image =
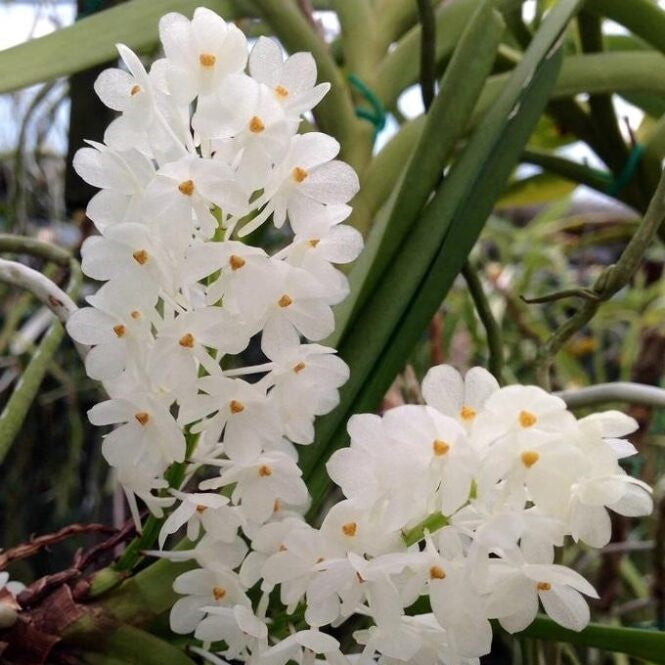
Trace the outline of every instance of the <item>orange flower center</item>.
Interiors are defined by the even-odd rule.
[[[191,196],[194,191],[194,182],[190,179],[180,183],[178,186],[179,191],[186,196]]]
[[[445,571],[441,567],[437,566],[432,566],[429,571],[430,579],[436,579],[443,580],[446,576]]]
[[[471,407],[464,405],[460,410],[460,415],[461,419],[465,421],[469,421],[473,420],[476,416],[476,410]]]
[[[216,56],[212,54],[208,53],[203,53],[199,55],[199,61],[201,66],[207,68],[212,68],[216,63]]]
[[[265,129],[265,125],[261,119],[257,116],[253,116],[250,120],[249,124],[249,128],[250,132],[255,133],[262,133]]]
[[[132,255],[135,261],[141,265],[144,265],[148,260],[149,256],[146,250],[142,249],[140,250],[134,251]]]
[[[433,442],[432,446],[435,456],[442,456],[446,454],[450,449],[450,444],[438,439]]]
[[[357,530],[357,522],[350,522],[342,525],[341,529],[344,535],[350,537],[355,537]]]
[[[302,183],[308,176],[308,172],[301,167],[295,167],[292,171],[292,179],[298,183]]]
[[[292,298],[287,294],[285,294],[281,296],[282,297],[278,300],[278,304],[281,308],[285,308],[290,306],[293,302]]]
[[[245,259],[239,256],[235,255],[231,255],[229,259],[229,264],[232,270],[235,271],[243,267],[246,263]]]
[[[151,418],[147,412],[142,411],[141,412],[137,412],[134,416],[137,421],[138,421],[140,425],[145,426]]]
[[[185,333],[179,340],[179,345],[184,348],[193,348],[195,339],[191,333]]]
[[[215,586],[212,590],[212,594],[215,600],[218,601],[222,600],[226,595],[226,591],[223,587],[219,586]]]
[[[237,414],[243,411],[244,411],[245,407],[242,403],[236,400],[232,400],[229,404],[229,408],[232,414]]]
[[[538,452],[534,451],[524,451],[521,455],[521,460],[523,464],[526,468],[530,468],[538,461],[540,456]]]
[[[533,426],[537,421],[537,417],[532,413],[528,411],[523,410],[519,412],[518,420],[520,425],[524,428],[528,428]]]

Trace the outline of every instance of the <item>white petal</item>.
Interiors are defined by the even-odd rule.
[[[580,593],[575,590],[565,586],[552,586],[551,590],[539,592],[539,596],[547,615],[556,622],[564,627],[578,632],[585,628],[590,619],[590,613],[588,605]]]
[[[459,411],[464,403],[464,382],[459,372],[450,365],[441,365],[432,368],[428,371],[422,383],[422,394],[428,404],[445,414],[455,418],[459,417]]]
[[[103,103],[108,107],[117,111],[122,111],[126,109],[130,101],[133,79],[131,75],[125,71],[115,68],[112,68],[102,71],[95,81],[94,86],[95,92]]]
[[[249,59],[249,70],[250,74],[254,79],[271,87],[275,87],[279,82],[283,61],[282,52],[278,42],[274,39],[269,38],[264,36],[260,36],[252,49]]]
[[[477,410],[481,409],[488,397],[500,388],[499,384],[495,377],[489,372],[483,368],[479,367],[474,367],[467,371],[464,379],[465,385],[465,403]]]
[[[333,160],[314,169],[307,178],[300,186],[301,191],[306,195],[322,203],[331,204],[346,203],[352,199],[359,189],[358,176],[351,166],[338,160]]]
[[[101,402],[92,407],[87,413],[89,419],[92,424],[98,426],[127,422],[130,416],[130,405],[123,400],[116,400],[114,399]]]

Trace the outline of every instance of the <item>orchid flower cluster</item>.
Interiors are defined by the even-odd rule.
[[[106,130],[104,144],[93,143],[77,152],[73,163],[81,178],[102,189],[90,201],[86,212],[100,232],[82,244],[83,273],[105,283],[66,324],[72,339],[91,347],[86,359],[87,375],[102,382],[110,398],[96,405],[88,415],[95,426],[120,425],[104,438],[103,453],[124,488],[138,524],[138,496],[157,517],[176,500],[180,504],[167,522],[167,530],[190,511],[199,516],[208,535],[227,534],[234,513],[220,494],[189,497],[176,487],[168,494],[166,472],[174,464],[186,464],[185,481],[201,464],[215,464],[221,472],[205,489],[234,487],[233,499],[245,517],[259,524],[270,518],[278,501],[301,506],[308,499],[293,444],[312,443],[314,417],[332,410],[349,370],[331,348],[312,343],[328,336],[335,326],[331,307],[347,296],[348,280],[333,266],[354,260],[362,248],[362,236],[350,226],[342,224],[352,210],[347,204],[359,188],[353,168],[335,159],[341,146],[324,133],[296,134],[301,120],[328,92],[329,83],[316,84],[316,66],[312,55],[298,52],[285,60],[277,42],[259,38],[248,57],[247,41],[239,29],[205,8],[198,8],[191,21],[178,13],[165,14],[158,27],[165,54],[147,72],[138,57],[123,44],[117,47],[126,69],[108,69],[99,76],[94,87],[104,104],[121,113]],[[277,228],[289,220],[288,244],[272,255],[239,239],[271,218]],[[259,334],[264,363],[246,365],[250,340]]]
[[[553,621],[578,632],[588,624],[590,612],[584,596],[598,598],[592,584],[572,569],[555,562],[555,551],[568,537],[594,547],[603,547],[611,537],[610,510],[626,516],[642,516],[653,510],[650,487],[624,472],[618,461],[637,452],[624,437],[638,428],[634,419],[614,410],[577,419],[561,399],[535,386],[500,386],[484,368],[472,368],[464,378],[452,367],[443,365],[430,369],[421,386],[426,405],[405,405],[388,410],[382,417],[370,414],[355,415],[347,424],[351,445],[335,452],[326,467],[346,498],[331,506],[319,529],[307,524],[300,511],[279,509],[263,525],[251,521],[236,508],[237,521],[217,543],[206,535],[192,550],[169,555],[176,559],[194,558],[199,567],[179,575],[173,588],[182,595],[171,611],[171,628],[178,633],[192,633],[204,644],[195,650],[217,664],[230,660],[281,665],[287,662],[347,664],[352,661],[326,629],[339,627],[353,617],[353,662],[387,665],[473,664],[491,648],[493,618],[512,634],[523,630],[534,620],[540,604]],[[193,504],[205,495],[195,495],[187,512],[189,528],[210,513],[197,514]],[[278,597],[284,609],[269,617],[269,601]],[[279,635],[279,627],[287,621],[292,634]]]
[[[146,71],[134,52],[117,46],[125,68],[104,71],[94,86],[102,101],[121,114],[108,128],[104,140],[78,151],[74,166],[83,178],[100,189],[86,210],[100,232],[82,245],[83,272],[105,283],[67,323],[72,338],[91,347],[85,362],[89,376],[102,382],[109,397],[88,412],[92,424],[117,426],[104,437],[103,453],[125,491],[134,518],[140,528],[139,500],[163,522],[156,555],[193,563],[173,584],[180,597],[169,614],[172,631],[200,640],[190,649],[216,664],[233,660],[271,665],[351,662],[422,665],[471,663],[490,650],[492,618],[513,633],[532,622],[540,602],[554,621],[578,631],[589,621],[589,610],[583,595],[595,597],[594,587],[574,571],[552,561],[567,536],[599,548],[610,539],[608,508],[628,516],[651,511],[650,489],[624,472],[618,461],[636,451],[623,437],[637,427],[631,418],[614,411],[576,419],[559,399],[535,387],[500,387],[487,371],[475,367],[464,378],[447,365],[431,369],[423,383],[426,405],[399,406],[382,415],[357,415],[348,422],[351,445],[333,454],[326,469],[345,497],[328,511],[318,529],[304,518],[309,502],[295,445],[314,441],[314,419],[335,407],[349,370],[333,349],[317,344],[335,328],[331,307],[347,296],[347,278],[334,266],[355,260],[363,245],[359,234],[344,222],[359,184],[352,168],[336,159],[339,143],[322,133],[297,134],[299,122],[326,94],[329,84],[317,84],[313,56],[299,52],[285,59],[277,42],[260,37],[249,54],[244,34],[208,10],[199,7],[191,20],[174,13],[162,17],[159,34],[166,54]],[[270,220],[278,228],[289,222],[283,246],[274,255],[240,240]],[[345,656],[331,631],[353,616],[355,647]],[[168,537],[184,529],[193,547],[166,551]]]

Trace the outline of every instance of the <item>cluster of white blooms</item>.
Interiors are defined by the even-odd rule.
[[[329,85],[317,84],[314,58],[301,52],[284,59],[278,43],[261,37],[249,54],[243,33],[201,7],[191,21],[178,14],[167,14],[159,24],[165,56],[147,71],[133,52],[118,46],[126,69],[106,70],[95,85],[101,100],[121,114],[107,129],[104,143],[79,150],[74,163],[79,175],[102,190],[89,202],[88,213],[100,232],[82,246],[84,273],[105,283],[66,324],[73,339],[91,347],[86,359],[87,374],[102,382],[110,398],[90,409],[93,424],[117,426],[104,438],[103,455],[116,470],[138,523],[138,496],[157,517],[167,514],[159,536],[160,556],[191,561],[193,568],[177,577],[173,588],[182,596],[170,611],[171,629],[201,641],[194,650],[216,664],[234,660],[272,665],[350,662],[325,627],[337,627],[354,615],[354,636],[363,663],[430,665],[474,662],[490,650],[492,617],[512,632],[528,626],[540,602],[554,620],[577,631],[588,622],[589,610],[581,594],[595,596],[594,588],[574,571],[554,563],[554,550],[568,536],[597,547],[606,544],[611,533],[607,508],[630,516],[651,510],[650,488],[624,474],[617,460],[636,451],[622,436],[636,428],[633,420],[614,411],[577,420],[560,400],[535,387],[502,387],[483,369],[470,370],[465,379],[445,365],[431,370],[422,385],[427,406],[401,406],[381,416],[359,415],[349,421],[350,446],[332,455],[327,470],[346,498],[331,508],[317,529],[303,518],[309,501],[294,444],[312,443],[314,418],[333,409],[349,370],[332,349],[316,344],[334,330],[331,307],[346,297],[347,281],[334,265],[354,260],[362,247],[359,233],[343,223],[359,184],[352,168],[336,159],[339,143],[321,133],[296,134],[301,117],[321,100]],[[273,255],[239,240],[271,218],[277,228],[289,222],[282,247]],[[190,550],[162,551],[169,536],[183,528],[194,545]],[[260,334],[261,364],[242,365],[251,339]]]
[[[165,57],[154,62],[148,73],[131,49],[117,46],[126,69],[106,69],[94,86],[103,103],[121,113],[107,129],[103,144],[93,143],[77,152],[73,165],[81,177],[102,190],[91,199],[87,212],[100,233],[86,240],[82,248],[83,273],[105,283],[66,324],[72,339],[91,347],[85,362],[89,376],[102,381],[110,399],[95,406],[88,414],[94,425],[120,425],[104,438],[103,455],[115,469],[137,519],[137,495],[157,517],[177,500],[163,535],[190,520],[190,535],[196,534],[200,522],[209,537],[226,539],[234,512],[222,496],[181,494],[182,482],[169,493],[165,472],[175,463],[186,463],[185,481],[204,463],[219,465],[222,471],[206,488],[234,487],[232,502],[244,517],[259,524],[270,518],[277,503],[304,505],[308,499],[293,445],[312,443],[314,417],[332,410],[349,370],[331,348],[300,340],[320,341],[334,330],[332,307],[348,294],[347,279],[333,266],[354,260],[362,248],[361,235],[343,222],[351,211],[347,203],[359,188],[353,168],[335,158],[341,146],[330,136],[316,132],[296,134],[303,114],[310,111],[329,90],[329,83],[316,84],[316,66],[312,55],[300,52],[285,59],[276,41],[259,38],[250,53],[243,32],[205,8],[198,8],[191,21],[178,13],[167,14],[159,24]],[[290,223],[279,251],[272,255],[239,239],[271,217],[277,227]],[[247,367],[241,355],[258,333],[264,362]]]
[[[523,630],[534,620],[540,604],[552,619],[568,629],[580,630],[589,622],[589,608],[583,596],[597,597],[593,588],[578,572],[554,562],[555,549],[568,537],[599,548],[611,538],[609,509],[626,516],[646,515],[653,509],[649,486],[625,473],[618,461],[637,452],[623,436],[635,430],[638,423],[620,412],[610,411],[576,419],[561,399],[533,386],[500,387],[490,373],[478,367],[463,377],[448,365],[431,368],[422,385],[426,404],[393,407],[381,417],[368,414],[354,416],[347,425],[352,445],[335,452],[326,467],[346,498],[330,508],[318,530],[295,512],[276,511],[265,524],[240,523],[245,539],[227,537],[224,549],[204,537],[192,551],[181,553],[178,558],[194,557],[200,567],[179,576],[174,589],[183,595],[171,612],[171,627],[178,632],[193,632],[205,645],[200,652],[217,664],[223,658],[282,665],[288,660],[313,663],[316,654],[334,665],[350,662],[323,627],[336,627],[356,615],[354,639],[361,648],[362,663],[425,665],[474,663],[491,648],[493,618],[511,633]],[[270,629],[280,616],[291,623],[292,634],[270,647]],[[266,617],[269,596],[277,589],[284,610],[277,616]],[[198,529],[194,503],[187,513],[194,533]],[[257,585],[263,595],[252,604],[248,592]],[[214,654],[213,643],[226,645]]]

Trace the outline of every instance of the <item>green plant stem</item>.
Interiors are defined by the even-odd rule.
[[[376,14],[369,0],[355,0],[351,3],[346,0],[333,0],[332,5],[337,14],[341,29],[341,44],[346,72],[360,79],[370,90],[374,89],[377,66],[381,59],[383,51],[378,41],[379,35],[376,23]],[[364,184],[364,167],[371,165],[371,155],[376,133],[372,124],[366,121],[360,122],[356,121],[352,129],[355,135],[353,142],[354,167],[358,170]],[[356,95],[356,104],[361,102]],[[346,89],[352,94],[345,82]],[[342,150],[346,148],[343,143]]]
[[[424,108],[428,111],[435,97],[435,86],[436,26],[434,10],[431,4],[430,0],[415,0],[417,4],[421,29],[420,70],[420,85]]]
[[[424,538],[426,533],[433,533],[449,524],[449,520],[441,512],[437,512],[430,515],[418,524],[409,530],[403,533],[403,540],[408,547],[418,542]]]
[[[659,228],[665,220],[665,172],[664,172],[642,222],[622,253],[616,264],[607,267],[598,278],[592,288],[598,299],[587,299],[565,323],[552,334],[539,351],[537,362],[537,372],[542,385],[548,388],[550,369],[556,355],[572,336],[584,327],[593,317],[604,302],[608,300],[630,281],[640,264],[645,253],[655,238]]]
[[[638,36],[665,53],[665,12],[655,3],[650,0],[607,0],[587,0],[585,9],[598,15],[606,17],[615,21],[626,28],[630,32]]]
[[[468,290],[476,310],[485,330],[489,352],[489,369],[500,384],[504,384],[505,380],[503,375],[504,365],[504,355],[502,335],[500,327],[492,312],[481,281],[476,270],[467,262],[462,269],[462,274],[467,284]]]
[[[522,155],[522,161],[541,167],[545,170],[580,184],[583,184],[602,193],[606,193],[613,179],[609,173],[592,168],[552,154],[532,149],[526,149]]]
[[[370,0],[355,0],[351,3],[346,0],[333,0],[333,7],[340,23],[341,31],[341,42],[346,70],[360,77],[364,82],[372,87],[375,74],[375,67],[382,53],[377,41],[379,37],[376,24],[376,14],[371,5]]]
[[[569,408],[578,408],[614,402],[620,402],[660,408],[665,408],[665,389],[659,387],[630,382],[614,382],[598,384],[576,389],[570,389],[555,393],[566,402]]]
[[[384,51],[394,42],[398,40],[410,29],[414,26],[418,19],[418,9],[413,0],[398,1],[392,0],[377,0],[376,9],[379,38]],[[430,0],[430,5],[436,9],[442,2],[442,0]]]
[[[607,94],[590,95],[588,102],[595,135],[594,143],[602,147],[602,152],[605,156],[606,162],[616,178],[620,174],[629,157],[629,150],[625,143],[619,128],[611,95]],[[580,40],[584,53],[602,53],[604,49],[602,29],[602,20],[597,16],[586,11],[581,11],[577,18]],[[642,210],[649,197],[644,197],[640,187],[632,183],[627,183],[629,191],[628,200],[642,200],[640,206]]]
[[[607,154],[611,156],[611,163],[607,165],[618,175],[628,156],[628,150],[620,132],[610,94],[589,95],[589,104],[591,115],[598,140],[605,142]],[[580,40],[584,53],[602,53],[604,49],[601,20],[599,17],[583,10],[577,18]]]
[[[16,261],[0,259],[0,281],[27,290],[39,300],[55,314],[61,322],[65,322],[71,313],[77,309],[75,302],[67,293],[61,290],[58,286],[42,273]],[[70,275],[80,279],[80,270],[77,262],[72,259],[70,263]]]

